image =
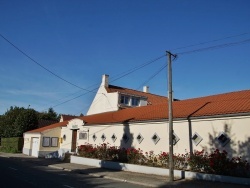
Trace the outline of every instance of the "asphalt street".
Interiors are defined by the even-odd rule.
[[[80,174],[66,171],[63,171],[59,169],[54,169],[44,165],[38,165],[31,162],[28,162],[24,160],[18,160],[10,158],[4,158],[0,157],[0,180],[1,188],[23,187],[27,188],[38,187],[43,187],[43,188],[47,187],[60,188],[64,187],[68,188],[87,187],[89,188],[94,187],[108,187],[113,188],[117,187],[126,188],[124,187],[139,188],[144,186],[132,184],[125,182],[118,181],[102,178],[92,176],[84,174]]]

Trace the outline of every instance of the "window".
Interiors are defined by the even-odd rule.
[[[143,136],[139,133],[137,137],[136,138],[139,144],[143,141],[144,137],[143,139]]]
[[[80,132],[79,135],[79,139],[87,140],[87,132]]]
[[[152,139],[155,144],[156,145],[160,139],[160,137],[155,133],[152,137]]]
[[[197,133],[195,133],[192,137],[192,141],[196,146],[204,139]]]
[[[51,147],[58,147],[58,137],[52,137],[51,140]]]
[[[115,134],[113,134],[111,138],[113,141],[114,142],[115,142],[117,138]]]
[[[127,143],[129,139],[129,137],[125,134],[127,133],[124,133],[122,138],[125,143]]]
[[[227,135],[223,132],[221,132],[217,138],[217,139],[222,146],[225,146],[230,140]]]
[[[121,98],[120,103],[125,105],[129,105],[129,97],[124,95],[121,95]]]
[[[94,141],[97,139],[97,136],[94,134],[92,137]]]
[[[173,145],[177,145],[176,144],[180,139],[174,132],[173,134]]]
[[[107,139],[106,138],[105,134],[102,134],[101,138],[103,142]]]
[[[43,142],[42,146],[45,147],[49,147],[50,145],[50,137],[43,137]]]
[[[136,97],[132,97],[132,106],[139,106],[140,98]]]

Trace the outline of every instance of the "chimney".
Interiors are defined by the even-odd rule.
[[[102,84],[101,85],[105,87],[108,87],[109,85],[109,80],[108,82],[109,78],[109,75],[104,74],[102,77]]]
[[[148,93],[149,93],[149,86],[143,86],[143,92]]]

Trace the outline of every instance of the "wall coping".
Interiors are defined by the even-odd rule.
[[[145,166],[132,164],[123,163],[108,161],[101,160],[97,159],[87,158],[76,156],[71,155],[70,162],[71,163],[80,164],[84,165],[97,167],[102,168],[106,168],[116,170],[127,171],[139,173],[150,174],[164,176],[169,176],[169,169],[154,167]],[[228,183],[247,185],[250,185],[250,178],[245,178],[228,176],[209,174],[199,173],[195,172],[178,170],[174,170],[174,176],[179,178],[186,179],[194,179],[199,180],[214,181]]]

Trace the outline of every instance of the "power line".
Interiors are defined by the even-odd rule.
[[[16,49],[25,56],[29,59],[34,63],[42,68],[56,77],[69,84],[73,86],[86,91],[91,91],[89,90],[88,90],[77,85],[63,78],[50,70],[41,64],[39,63],[28,55],[28,54],[23,51],[15,45],[5,37],[1,34],[0,35],[1,37]]]
[[[167,65],[163,65],[165,66],[160,67],[160,69],[158,70],[152,75],[144,82],[137,88],[135,89],[137,90],[143,86],[144,86],[156,76],[165,68],[166,68]]]
[[[214,49],[224,48],[237,45],[248,43],[250,42],[250,39],[246,39],[246,40],[235,42],[222,44],[208,47],[198,49],[187,51],[176,53],[179,55],[194,53],[199,52],[210,50],[216,50]]]
[[[161,56],[160,56],[148,62],[134,68],[127,71],[122,74],[124,75],[119,76],[115,79],[111,80],[111,82],[113,82],[126,76],[144,67],[157,61],[161,59],[167,55],[163,55]]]
[[[206,44],[215,42],[223,40],[237,37],[250,34],[250,32],[245,32],[247,33],[243,33],[236,35],[229,36],[217,39],[216,39],[209,41],[202,42],[198,43],[185,46],[176,48],[175,49],[171,49],[171,51],[182,49],[188,48],[192,47]]]

